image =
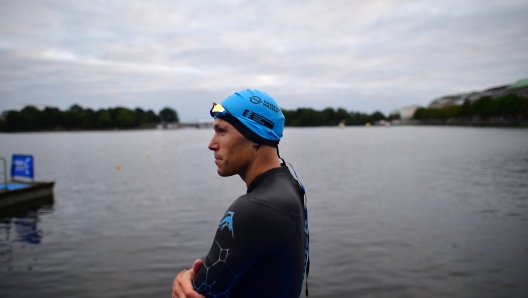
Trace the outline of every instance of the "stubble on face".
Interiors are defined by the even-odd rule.
[[[214,127],[215,132],[209,144],[209,149],[214,151],[215,163],[217,166],[217,172],[220,176],[225,177],[238,174],[244,177],[254,156],[253,143],[240,134],[234,127],[225,121],[220,119],[215,119],[213,129]]]

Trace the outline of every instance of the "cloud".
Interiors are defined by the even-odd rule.
[[[524,1],[314,1],[194,1],[190,2],[158,1],[11,1],[1,0],[0,11],[0,109],[20,108],[22,103],[38,103],[45,100],[63,108],[75,103],[94,108],[111,105],[134,106],[159,109],[167,105],[176,108],[184,121],[201,118],[199,110],[205,102],[218,101],[239,89],[260,88],[277,97],[282,106],[289,108],[308,106],[319,108],[330,106],[369,112],[377,109],[387,112],[395,108],[416,103],[423,104],[440,95],[473,90],[510,82],[528,76],[528,39],[523,32],[527,26],[528,3]]]

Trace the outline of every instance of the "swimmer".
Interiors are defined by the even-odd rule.
[[[202,258],[195,261],[192,268],[182,270],[176,277],[173,283],[172,298],[225,297],[300,297],[305,274],[309,267],[309,238],[304,186],[295,179],[279,154],[278,145],[282,137],[285,119],[283,114],[275,100],[269,95],[261,91],[249,89],[232,94],[219,104],[213,104],[210,114],[214,119],[213,127],[214,134],[207,148],[213,151],[218,174],[223,177],[239,175],[246,184],[247,193],[239,197],[222,214],[209,252]]]

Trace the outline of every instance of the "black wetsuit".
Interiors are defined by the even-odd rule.
[[[231,205],[221,220],[209,253],[203,258],[204,264],[193,280],[194,289],[206,297],[299,297],[303,282],[308,250],[308,243],[304,207],[304,191],[293,177],[286,165],[267,171],[254,180],[247,190],[247,194],[240,197]]]

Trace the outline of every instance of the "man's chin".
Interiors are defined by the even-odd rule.
[[[217,170],[218,175],[222,177],[227,177],[235,175],[235,173],[231,173],[224,171],[219,168]]]

